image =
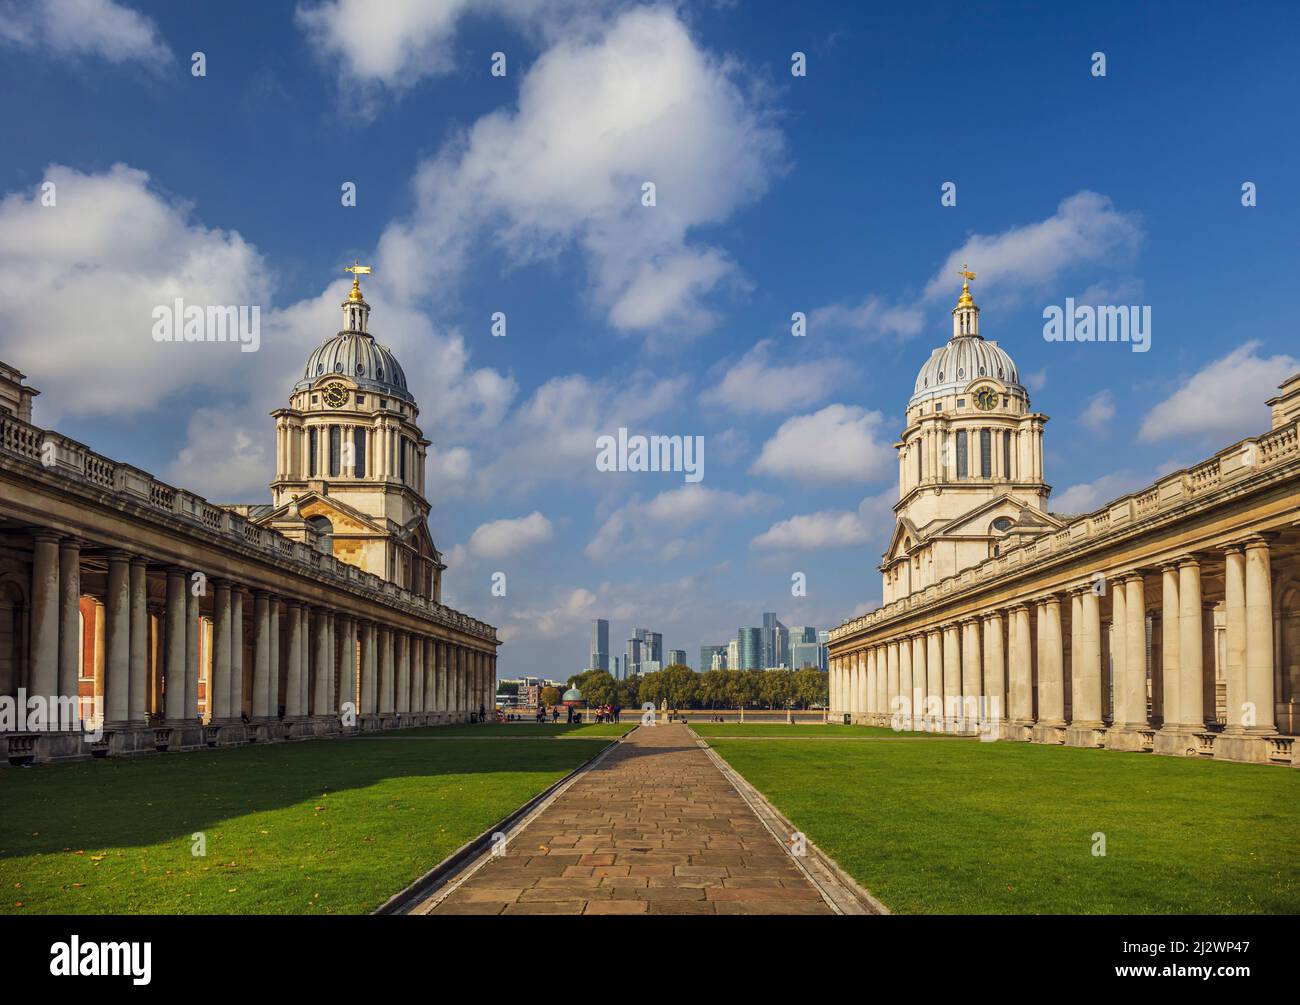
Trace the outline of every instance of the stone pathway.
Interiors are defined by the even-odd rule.
[[[493,857],[447,894],[416,908],[413,913],[463,914],[833,914],[819,892],[681,724],[639,728],[593,768],[580,777],[512,838],[504,855]]]

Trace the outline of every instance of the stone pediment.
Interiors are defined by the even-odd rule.
[[[929,532],[928,537],[972,537],[983,538],[989,536],[990,523],[1001,516],[1012,520],[1012,526],[1007,532],[1044,532],[1059,528],[1064,525],[1050,514],[1028,505],[1009,494],[1003,494],[985,502],[968,512]]]
[[[307,492],[291,502],[272,509],[257,519],[258,523],[280,526],[287,522],[304,521],[310,517],[323,516],[330,521],[335,535],[360,534],[387,534],[388,530],[382,523],[333,497],[318,492]],[[292,510],[296,505],[297,517],[293,517]]]

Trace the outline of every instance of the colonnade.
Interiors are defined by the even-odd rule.
[[[1275,722],[1275,659],[1278,654],[1270,535],[1252,535],[1212,549],[1185,554],[1148,566],[1100,572],[1044,590],[1027,589],[1023,600],[960,613],[949,620],[939,615],[885,636],[843,640],[831,657],[831,711],[854,722],[914,730],[980,733],[989,737],[1257,761],[1290,759],[1291,739],[1279,737]],[[1216,717],[1213,608],[1202,587],[1204,574],[1212,575],[1226,625],[1223,670],[1226,686],[1225,714]]]
[[[104,731],[99,744],[110,754],[190,747],[466,720],[495,708],[495,645],[488,640],[462,639],[440,625],[413,631],[408,614],[389,622],[358,616],[342,594],[336,607],[205,575],[201,570],[154,563],[142,554],[91,546],[75,538],[38,529],[33,536],[25,689],[54,711],[40,730],[81,736],[91,721]],[[82,679],[86,633],[99,623],[83,626],[80,606],[88,577],[103,588],[102,678],[88,697]],[[77,744],[47,744],[49,759],[86,754]]]

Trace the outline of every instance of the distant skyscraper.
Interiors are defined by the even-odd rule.
[[[669,651],[666,665],[679,665],[688,666],[686,652],[683,650],[675,649]]]
[[[727,645],[701,645],[700,654],[700,663],[698,669],[701,673],[713,669],[721,669],[727,666]]]
[[[740,654],[739,642],[738,638],[729,641],[727,648],[727,667],[730,669],[739,669],[741,665],[740,662]]]
[[[778,619],[775,613],[764,613],[763,617],[761,658],[762,668],[767,668],[789,665],[789,631]]]
[[[764,669],[763,630],[756,627],[743,627],[738,631],[739,663],[739,669]]]
[[[645,629],[637,628],[627,643],[625,662],[625,677],[650,672],[642,667],[643,663],[654,662],[661,667],[663,663],[662,634]]]
[[[609,622],[605,619],[594,619],[592,627],[591,651],[591,661],[588,665],[592,668],[607,671],[609,670]]]

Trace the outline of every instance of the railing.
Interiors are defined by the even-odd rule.
[[[1192,468],[1173,472],[1154,484],[1109,503],[1090,514],[1079,517],[1060,530],[1002,551],[1000,555],[986,560],[830,630],[831,642],[870,628],[917,607],[924,606],[948,594],[998,579],[1010,568],[1031,564],[1034,558],[1081,545],[1144,518],[1175,509],[1221,485],[1288,462],[1300,455],[1300,423],[1294,422],[1228,448]]]
[[[496,628],[317,551],[184,490],[177,489],[128,464],[116,462],[59,433],[33,426],[12,416],[0,415],[0,453],[39,464],[49,473],[111,491],[137,505],[157,511],[160,516],[191,521],[209,533],[263,553],[270,559],[300,566],[299,572],[313,579],[335,580],[341,585],[369,590],[389,603],[406,608],[445,627],[459,630],[496,644]]]

